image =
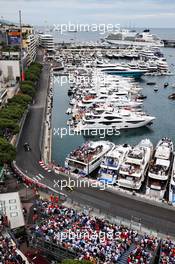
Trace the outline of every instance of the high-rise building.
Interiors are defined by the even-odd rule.
[[[23,45],[25,57],[26,65],[28,66],[33,62],[34,62],[36,58],[38,42],[38,38],[37,35],[33,34],[26,36],[26,39],[23,39]]]
[[[45,49],[49,52],[53,52],[54,50],[54,40],[52,35],[46,34],[39,34],[39,45]]]

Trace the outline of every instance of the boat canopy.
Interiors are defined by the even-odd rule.
[[[164,166],[168,168],[170,165],[170,161],[168,160],[161,159],[157,159],[156,161],[156,165],[159,165]]]
[[[170,148],[169,148],[165,146],[159,146],[156,151],[155,156],[156,158],[168,160],[170,156],[171,151]]]

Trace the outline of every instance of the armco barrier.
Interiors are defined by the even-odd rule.
[[[50,193],[55,193],[59,196],[60,200],[65,201],[67,197],[68,196],[64,194],[55,190],[50,187],[46,186],[45,184],[39,183],[33,179],[32,179],[19,169],[17,165],[16,166],[16,161],[13,161],[12,164],[12,166],[14,170],[23,180],[26,184],[32,187],[36,187],[38,190],[38,188],[45,192],[49,193],[52,194]]]

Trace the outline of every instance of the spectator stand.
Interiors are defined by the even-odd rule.
[[[175,241],[174,241],[169,238],[165,239],[161,241],[160,249],[160,253],[159,264],[174,264],[175,262]]]
[[[3,231],[0,231],[0,263],[5,264],[29,264],[28,260],[27,259],[24,255],[17,247],[17,246],[6,229],[5,230],[5,227]]]
[[[108,264],[117,263],[121,264],[126,263],[151,263],[153,258],[153,254],[157,249],[159,241],[158,239],[152,236],[145,235],[145,236],[138,235],[138,232],[125,226],[112,223],[106,220],[90,216],[89,211],[84,208],[84,212],[78,212],[71,208],[68,208],[64,206],[60,206],[52,201],[43,201],[39,200],[36,208],[37,212],[40,211],[41,216],[29,230],[31,239],[31,245],[40,249],[47,253],[51,257],[60,261],[65,258],[73,258],[89,260],[95,263],[104,263]],[[73,237],[64,237],[61,241],[60,237],[60,233],[70,232],[69,230],[77,235],[81,233],[90,234],[90,236],[80,237],[77,236]],[[97,235],[104,231],[105,236],[105,240],[101,241],[98,236],[95,238],[93,237],[94,231]],[[137,260],[143,258],[147,262],[130,262],[129,255],[132,260]],[[112,239],[107,238],[107,234],[111,231],[113,235]]]

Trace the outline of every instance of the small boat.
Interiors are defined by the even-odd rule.
[[[137,99],[142,100],[147,98],[147,96],[145,95],[141,94],[137,96]]]
[[[72,113],[72,109],[70,108],[68,108],[66,112],[67,115],[68,113],[68,115]]]
[[[73,94],[72,90],[68,90],[68,96],[71,96]]]
[[[175,93],[174,93],[170,95],[169,94],[168,99],[175,100]]]
[[[155,85],[157,83],[155,82],[147,82],[147,85]]]
[[[164,83],[164,88],[165,88],[169,86],[169,83]]]

